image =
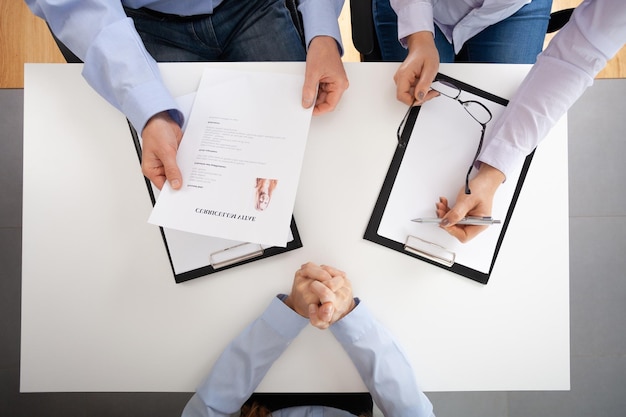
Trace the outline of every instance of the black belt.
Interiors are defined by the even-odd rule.
[[[125,7],[124,8],[128,15],[129,11],[131,14],[136,13],[141,13],[149,16],[157,20],[179,22],[186,22],[198,20],[206,18],[211,16],[211,14],[202,14],[186,16],[181,15],[171,14],[161,12],[144,7],[139,9],[133,9]]]

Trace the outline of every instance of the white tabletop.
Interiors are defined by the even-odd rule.
[[[147,223],[151,205],[125,118],[91,90],[80,75],[81,65],[26,65],[25,84],[21,392],[62,391],[193,391],[227,343],[265,308],[275,294],[289,291],[294,271],[305,261],[330,264],[347,271],[356,293],[399,339],[411,360],[424,391],[523,390],[569,390],[569,309],[567,155],[565,120],[561,121],[536,153],[488,285],[485,286],[368,241],[362,237],[396,146],[395,132],[406,107],[396,100],[392,76],[397,64],[346,63],[350,86],[335,112],[313,119],[294,213],[304,248],[180,284],[175,284],[158,228]],[[276,392],[305,392],[361,391],[366,390],[351,362],[330,333],[308,327],[273,366],[257,391]],[[442,65],[439,71],[508,99],[528,69],[525,65]],[[163,77],[175,96],[195,91],[204,66],[303,72],[302,63],[162,64]]]

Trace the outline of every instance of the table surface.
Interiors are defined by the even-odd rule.
[[[305,261],[330,264],[346,270],[356,292],[405,347],[424,391],[543,390],[569,389],[569,311],[567,149],[564,119],[536,153],[488,285],[483,285],[361,239],[395,148],[395,129],[406,108],[396,101],[392,77],[395,64],[345,64],[351,85],[335,112],[313,119],[294,213],[304,248],[181,284],[175,284],[159,230],[146,222],[151,205],[124,117],[93,92],[80,76],[81,65],[27,65],[25,84],[21,391],[25,392],[62,391],[192,391],[229,341],[262,311],[276,293],[289,291],[294,271]],[[365,389],[354,367],[330,333],[307,327],[271,369],[257,391],[361,391]],[[442,65],[439,71],[508,99],[529,67],[522,65]],[[162,64],[162,76],[175,96],[193,92],[205,66],[293,72],[303,72],[302,63],[203,64]],[[544,216],[544,202],[550,201],[551,216]]]

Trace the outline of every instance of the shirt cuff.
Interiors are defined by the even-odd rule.
[[[344,50],[338,20],[341,10],[341,4],[344,2],[338,2],[335,0],[313,0],[315,1],[302,2],[298,7],[302,15],[305,37],[305,45],[308,47],[313,38],[317,36],[329,36],[335,39],[339,49],[340,55],[343,55]]]
[[[151,81],[134,87],[129,93],[125,102],[121,104],[121,109],[138,132],[142,131],[149,119],[160,112],[167,111],[174,121],[182,128],[184,121],[184,117],[176,102],[164,88],[161,82],[157,81]]]
[[[277,333],[287,339],[292,340],[308,325],[309,320],[301,316],[286,305],[282,300],[287,297],[282,294],[272,299],[271,303],[262,315],[261,318],[265,323]]]
[[[367,334],[375,321],[369,309],[361,303],[359,298],[355,298],[355,308],[348,314],[341,319],[330,326],[330,330],[336,338],[342,345],[353,344]]]
[[[506,179],[514,169],[519,165],[519,161],[523,160],[528,155],[528,151],[518,148],[505,141],[493,139],[486,148],[485,147],[477,159],[477,163],[485,163],[501,171],[505,176]]]
[[[428,2],[410,2],[395,10],[398,17],[398,38],[403,47],[408,47],[406,38],[412,34],[423,31],[429,31],[434,34],[433,12],[432,5]]]

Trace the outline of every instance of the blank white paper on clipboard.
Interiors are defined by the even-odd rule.
[[[475,155],[481,135],[481,125],[468,114],[459,102],[448,97],[440,96],[429,101],[420,108],[406,147],[398,149],[403,155],[385,205],[377,202],[377,208],[383,207],[383,212],[376,230],[376,235],[403,244],[412,236],[446,249],[454,254],[454,262],[484,274],[489,274],[504,224],[493,225],[468,243],[461,243],[435,224],[420,224],[410,220],[421,217],[436,217],[435,206],[440,196],[445,196],[453,207],[458,192],[465,182],[465,177]],[[523,162],[509,175],[506,182],[500,186],[495,196],[492,213],[493,218],[504,220],[514,200],[519,178],[522,174]],[[462,90],[459,100],[478,100],[491,111],[493,118],[486,126],[487,132],[505,109],[505,101],[452,79]],[[393,173],[391,168],[387,180]],[[475,168],[470,178],[476,174]]]

